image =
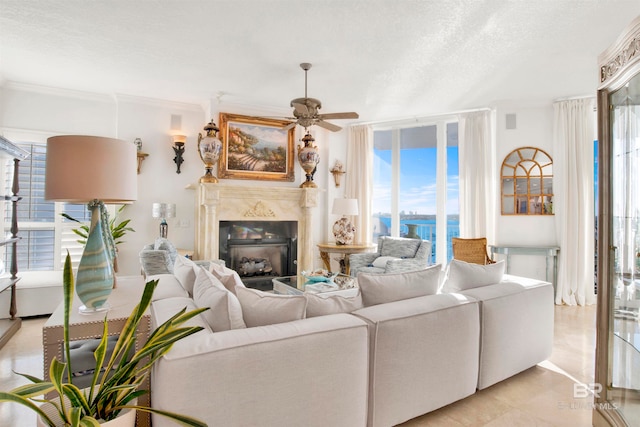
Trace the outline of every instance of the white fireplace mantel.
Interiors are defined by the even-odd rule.
[[[196,190],[195,203],[195,259],[219,259],[219,229],[220,221],[258,220],[271,221],[298,221],[297,261],[298,271],[313,270],[313,210],[317,206],[318,188],[264,187],[256,187],[225,185],[218,183],[199,183],[189,187]]]

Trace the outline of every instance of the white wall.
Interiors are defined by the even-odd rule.
[[[152,242],[158,235],[158,221],[151,218],[151,203],[156,202],[177,203],[177,217],[169,220],[169,237],[179,248],[192,249],[194,244],[194,193],[186,186],[196,183],[205,170],[197,152],[197,136],[212,117],[217,124],[219,112],[258,116],[282,116],[291,112],[269,110],[262,108],[221,103],[213,99],[205,106],[186,104],[116,95],[91,94],[11,84],[4,86],[0,92],[0,127],[6,135],[40,134],[43,141],[52,134],[85,134],[114,137],[133,142],[136,137],[143,140],[143,151],[149,153],[138,176],[138,200],[123,211],[123,218],[131,218],[131,226],[137,231],[128,235],[120,248],[120,275],[139,274],[138,252],[144,245]],[[541,147],[553,158],[552,131],[552,104],[534,105],[499,104],[494,106],[496,113],[496,165],[500,166],[505,156],[514,149],[525,146]],[[359,179],[346,173],[340,188],[336,188],[330,170],[338,159],[346,165],[348,134],[346,129],[340,132],[330,132],[316,126],[311,129],[320,153],[320,162],[314,181],[323,191],[316,211],[317,225],[314,231],[314,241],[321,242],[332,241],[331,227],[338,218],[330,213],[334,198],[344,196],[344,179]],[[496,224],[496,243],[519,245],[556,245],[555,216],[502,216],[498,202]],[[511,262],[511,273],[540,278],[545,278],[545,261],[543,257],[513,256]],[[180,133],[187,136],[186,150],[181,174],[176,174],[171,137],[179,129],[171,130],[171,115],[178,115],[181,119]],[[298,187],[304,180],[304,173],[295,161],[295,182],[280,182],[245,180],[221,180],[220,186],[227,182],[239,185],[271,187]],[[516,114],[516,129],[505,129],[505,114]],[[299,126],[296,130],[296,156],[303,130]],[[318,253],[314,260],[315,268],[322,264]],[[496,191],[500,194],[499,182]]]
[[[204,166],[197,152],[197,138],[212,117],[217,124],[219,112],[258,116],[272,116],[283,115],[282,111],[271,111],[244,106],[236,106],[213,101],[207,106],[195,105],[117,95],[92,94],[10,84],[0,89],[0,130],[5,136],[13,135],[15,142],[20,142],[22,136],[28,135],[31,142],[45,142],[48,136],[64,134],[83,134],[113,137],[133,142],[136,137],[143,140],[143,152],[150,154],[142,164],[138,180],[138,199],[121,213],[121,219],[131,218],[130,225],[137,231],[128,234],[119,248],[119,275],[134,275],[140,272],[138,254],[143,246],[153,242],[159,233],[159,222],[151,217],[152,202],[176,203],[177,217],[169,220],[169,238],[179,248],[194,249],[194,191],[186,187],[197,182],[204,172]],[[321,242],[333,240],[329,228],[337,218],[330,214],[333,198],[342,197],[344,186],[336,189],[330,171],[336,159],[346,163],[347,130],[335,133],[314,126],[311,130],[319,150],[321,159],[314,181],[323,191],[316,209],[317,226],[314,232],[314,241]],[[295,159],[295,182],[281,182],[246,180],[220,180],[220,186],[227,182],[236,185],[297,188],[304,180],[304,173]],[[187,135],[186,149],[180,175],[176,173],[171,136],[174,132]],[[171,129],[172,114],[181,117],[181,129]],[[299,126],[296,130],[296,156],[303,130]],[[313,265],[319,268],[322,264],[318,253]]]
[[[497,146],[496,153],[497,177],[499,182],[501,164],[505,157],[512,151],[518,148],[528,146],[541,148],[554,158],[552,126],[553,108],[551,104],[524,106],[502,104],[496,106],[496,136]],[[552,246],[557,245],[555,223],[555,215],[501,215],[500,199],[496,207],[496,244],[531,246]],[[510,265],[510,273],[523,276],[544,279],[546,266],[544,256],[511,256]],[[506,129],[506,114],[516,114],[516,129]],[[500,196],[500,183],[496,182],[496,194]]]

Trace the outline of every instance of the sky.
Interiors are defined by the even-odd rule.
[[[399,211],[407,213],[413,213],[425,215],[436,215],[436,148],[414,148],[401,151],[400,165],[401,163]],[[391,211],[391,150],[376,150],[374,158],[374,191],[372,211],[375,215],[380,212],[387,213]],[[447,147],[447,215],[459,214],[458,191],[458,147]]]

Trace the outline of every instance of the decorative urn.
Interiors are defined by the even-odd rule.
[[[200,183],[217,183],[218,181],[217,177],[213,175],[212,171],[218,160],[222,149],[222,143],[217,135],[219,129],[213,120],[204,127],[206,134],[204,137],[199,132],[198,139],[198,150],[201,158],[205,166],[205,174],[200,179]]]
[[[313,181],[313,175],[315,174],[317,163],[318,165],[320,159],[317,147],[313,145],[314,139],[308,131],[302,139],[304,146],[298,145],[298,159],[300,164],[306,175],[306,180],[299,186],[302,188],[316,188],[317,186]]]

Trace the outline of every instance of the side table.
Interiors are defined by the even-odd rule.
[[[69,338],[73,341],[77,340],[98,339],[102,337],[104,320],[106,315],[109,336],[118,336],[135,306],[140,300],[144,289],[145,281],[141,276],[132,276],[128,277],[118,277],[116,286],[107,300],[111,307],[108,311],[89,314],[80,314],[78,308],[82,303],[75,295],[73,305],[70,311],[69,328]],[[64,335],[63,331],[64,315],[64,307],[62,302],[43,326],[44,374],[45,381],[49,379],[49,368],[52,360],[55,356],[61,361],[63,360],[64,346]],[[140,344],[145,342],[150,335],[151,325],[150,315],[146,313],[140,323],[136,335],[136,351]],[[150,426],[150,419],[149,414],[138,411],[136,426]],[[145,394],[138,399],[141,405],[150,405],[150,394]],[[150,389],[150,382],[148,378],[143,384],[144,388]],[[47,398],[53,397],[49,394]]]
[[[321,258],[326,269],[331,272],[329,253],[336,253],[343,254],[344,265],[341,265],[341,273],[348,275],[350,274],[350,266],[349,257],[351,254],[358,253],[375,252],[378,246],[374,244],[370,245],[339,245],[335,243],[324,243],[317,245],[319,249]]]

